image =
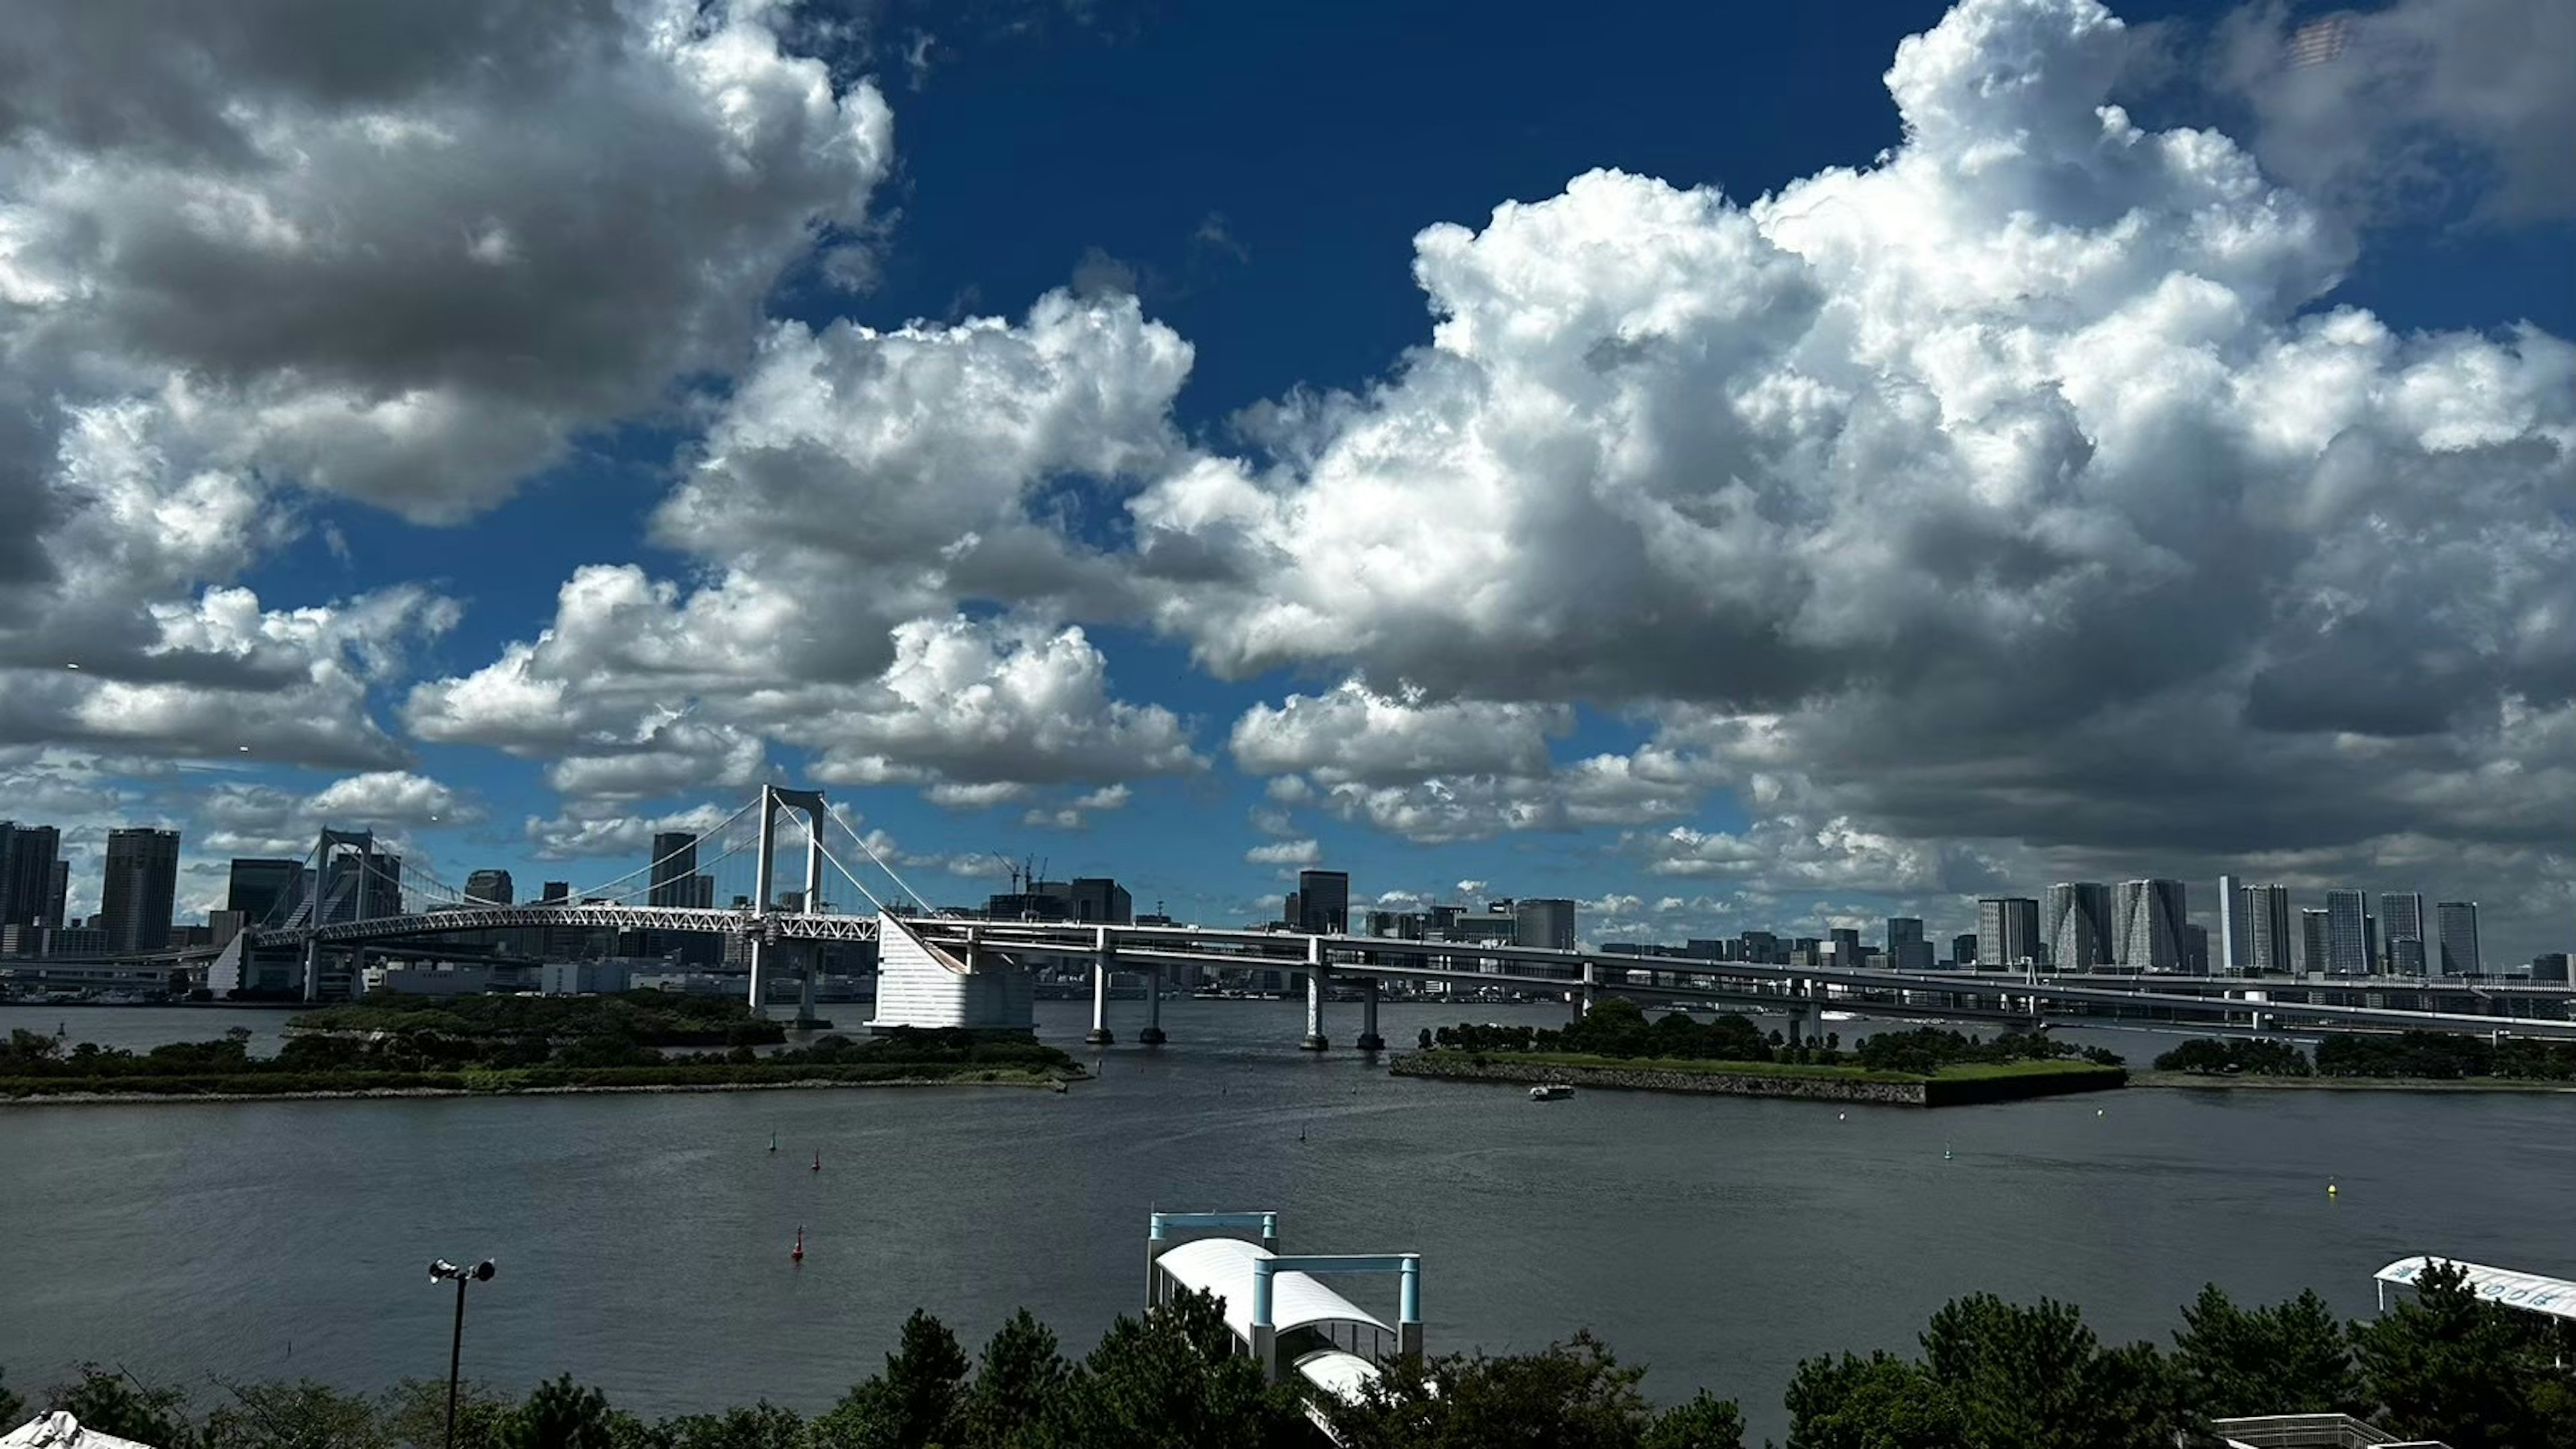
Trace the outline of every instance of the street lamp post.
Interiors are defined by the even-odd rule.
[[[490,1281],[497,1272],[496,1264],[488,1258],[468,1269],[439,1258],[430,1267],[430,1280],[433,1284],[453,1279],[457,1292],[451,1347],[451,1360],[445,1426],[445,1449],[453,1449],[454,1445],[466,1290],[469,1281]]]

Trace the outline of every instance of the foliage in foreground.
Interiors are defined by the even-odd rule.
[[[2329,1035],[2319,1042],[2313,1061],[2294,1044],[2258,1039],[2190,1039],[2155,1059],[2155,1069],[2203,1074],[2374,1079],[2576,1081],[2576,1044],[2510,1037],[2499,1044],[2478,1037],[2411,1030],[2397,1035]]]
[[[2213,1285],[2186,1307],[2172,1346],[2101,1344],[2074,1306],[1972,1295],[1941,1308],[1922,1333],[1920,1357],[1841,1354],[1802,1361],[1785,1395],[1792,1449],[2206,1449],[2213,1417],[2346,1411],[2408,1439],[2437,1439],[2457,1449],[2562,1449],[2576,1442],[2576,1382],[2559,1326],[2478,1300],[2457,1268],[2436,1264],[2413,1299],[2368,1322],[2344,1324],[2312,1292],[2272,1307],[2238,1307]],[[882,1369],[813,1419],[769,1403],[648,1423],[566,1377],[542,1384],[517,1404],[469,1388],[459,1413],[459,1449],[1320,1449],[1295,1387],[1269,1385],[1233,1344],[1215,1299],[1193,1294],[1113,1325],[1086,1359],[1067,1360],[1052,1333],[1023,1310],[971,1358],[938,1320],[916,1311]],[[1584,1333],[1535,1354],[1447,1356],[1395,1364],[1360,1402],[1331,1409],[1336,1432],[1350,1449],[1743,1449],[1738,1408],[1704,1393],[1658,1413],[1638,1391],[1643,1370],[1620,1365],[1599,1341]],[[200,1418],[185,1393],[93,1366],[47,1395],[90,1427],[170,1449],[421,1449],[441,1443],[445,1384],[412,1380],[373,1400],[308,1382],[229,1386]],[[0,1425],[23,1413],[0,1382]]]
[[[2117,1067],[2123,1059],[2100,1048],[2081,1048],[2034,1033],[2008,1031],[1990,1040],[1940,1028],[1877,1032],[1844,1051],[1837,1033],[1809,1042],[1785,1041],[1777,1031],[1766,1037],[1748,1017],[1726,1013],[1705,1022],[1675,1011],[1650,1022],[1641,1008],[1624,998],[1606,997],[1564,1029],[1465,1023],[1431,1032],[1425,1044],[1477,1053],[1562,1052],[1626,1059],[1695,1060],[1856,1066],[1930,1077],[1947,1068],[2076,1058]]]

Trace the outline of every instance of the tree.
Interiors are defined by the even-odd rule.
[[[808,1442],[805,1422],[798,1413],[763,1402],[749,1408],[736,1407],[722,1414],[692,1415],[663,1421],[652,1431],[655,1449],[804,1449]]]
[[[1294,1391],[1268,1384],[1259,1366],[1240,1352],[1216,1298],[1204,1293],[1184,1293],[1149,1310],[1142,1319],[1120,1316],[1083,1363],[1073,1369],[1044,1430],[1032,1438],[1055,1449],[1279,1449],[1311,1443],[1311,1432]]]
[[[379,1398],[376,1408],[377,1421],[390,1443],[410,1449],[443,1449],[448,1387],[443,1379],[403,1379]],[[516,1408],[482,1385],[468,1382],[460,1386],[456,1414],[455,1449],[501,1449]]]
[[[9,1389],[5,1382],[5,1370],[0,1370],[0,1433],[20,1426],[26,1402],[22,1397]]]
[[[375,1405],[366,1398],[342,1393],[312,1380],[227,1386],[235,1402],[217,1407],[209,1413],[200,1441],[208,1449],[394,1449],[396,1442],[381,1427]]]
[[[2576,1383],[2555,1361],[2543,1332],[2509,1310],[2479,1299],[2460,1266],[2436,1262],[2419,1275],[2414,1301],[2398,1303],[2377,1319],[2354,1326],[2351,1337],[2365,1387],[2386,1426],[2404,1437],[2437,1439],[2457,1449],[2539,1449],[2576,1442]]]
[[[186,1416],[187,1394],[176,1387],[147,1385],[121,1369],[110,1372],[93,1363],[83,1363],[77,1383],[56,1386],[49,1395],[53,1409],[71,1413],[84,1428],[117,1437],[139,1440],[160,1449],[186,1449],[198,1442]]]
[[[596,1388],[575,1385],[567,1373],[550,1382],[540,1383],[502,1428],[499,1437],[500,1449],[628,1449],[645,1438],[640,1422],[611,1408],[604,1394]]]
[[[883,1372],[854,1388],[827,1414],[813,1422],[813,1438],[819,1449],[921,1449],[957,1443],[963,1386],[971,1364],[949,1328],[923,1310],[916,1309],[904,1323],[896,1351],[888,1355]]]
[[[1783,1400],[1792,1420],[1786,1449],[1955,1449],[1964,1442],[1958,1416],[1948,1394],[1919,1366],[1879,1351],[1865,1359],[1849,1354],[1805,1360],[1799,1364]]]
[[[2343,1325],[2312,1290],[2271,1308],[2241,1309],[2212,1283],[2183,1312],[2186,1327],[2175,1335],[2175,1366],[2185,1398],[2196,1412],[2213,1417],[2290,1413],[2365,1413],[2367,1408]]]
[[[1703,1388],[1689,1400],[1666,1411],[1656,1417],[1643,1436],[1640,1449],[1743,1449],[1744,1425],[1738,1405],[1732,1401],[1717,1400]]]
[[[1585,1332],[1537,1353],[1504,1356],[1462,1355],[1399,1362],[1370,1384],[1356,1403],[1329,1410],[1337,1437],[1347,1449],[1503,1449],[1639,1449],[1654,1416],[1636,1386],[1645,1371],[1620,1366],[1605,1346]],[[1738,1443],[1677,1437],[1666,1442],[1677,1446]],[[1693,1431],[1690,1419],[1675,1420],[1676,1437]]]
[[[1063,1391],[1069,1371],[1055,1335],[1024,1308],[998,1328],[983,1350],[980,1368],[962,1408],[963,1443],[970,1449],[1016,1449],[1037,1444],[1035,1430]]]

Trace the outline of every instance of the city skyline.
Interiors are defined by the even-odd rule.
[[[60,827],[74,914],[97,914],[110,828],[177,828],[182,919],[221,907],[230,858],[296,855],[323,824],[363,830],[448,877],[583,878],[774,779],[824,786],[939,897],[977,900],[1028,854],[1208,920],[1271,911],[1303,868],[1348,869],[1357,911],[1385,892],[1570,896],[1601,935],[1680,938],[1916,916],[1946,939],[1992,894],[2043,898],[2053,882],[2188,881],[2189,921],[2136,896],[2110,938],[2173,956],[2196,924],[2232,950],[2217,877],[2480,902],[2484,956],[2518,962],[2576,937],[2576,628],[2563,608],[2576,407],[2565,386],[2576,307],[2555,263],[2576,239],[2549,104],[2516,74],[2459,93],[2449,31],[2289,66],[2288,16],[2181,3],[1977,0],[1674,15],[1657,39],[1532,31],[1464,69],[1428,18],[1387,23],[1342,107],[1300,126],[1158,68],[1301,84],[1314,57],[1246,42],[1239,16],[1070,14],[979,35],[797,25],[762,7],[656,28],[650,2],[478,30],[382,95],[366,35],[335,51],[259,12],[187,6],[172,54],[303,56],[311,65],[182,67],[154,107],[99,117],[115,46],[67,46],[0,137],[14,208],[0,265],[0,511],[38,524],[0,546],[0,816]],[[1105,80],[1151,102],[1102,108]]]

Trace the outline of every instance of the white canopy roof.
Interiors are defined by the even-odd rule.
[[[6,1435],[0,1435],[0,1449],[154,1449],[148,1445],[82,1428],[70,1413],[58,1411],[40,1416]]]
[[[1226,1323],[1246,1344],[1251,1342],[1254,1262],[1276,1256],[1256,1244],[1231,1238],[1210,1237],[1181,1244],[1163,1253],[1156,1262],[1177,1281],[1194,1290],[1210,1292],[1222,1300]],[[1292,1270],[1279,1270],[1273,1276],[1274,1325],[1280,1333],[1311,1324],[1344,1322],[1388,1330],[1388,1326],[1308,1274]]]
[[[1362,1357],[1339,1349],[1324,1349],[1309,1353],[1296,1360],[1294,1366],[1299,1374],[1318,1387],[1346,1402],[1357,1401],[1365,1385],[1380,1376],[1378,1365]]]
[[[2470,1287],[2480,1298],[2519,1310],[2576,1321],[2576,1282],[2540,1275],[2429,1256],[2413,1256],[2393,1262],[2374,1275],[2378,1281],[2412,1288],[2427,1266],[2446,1261],[2464,1272]]]

